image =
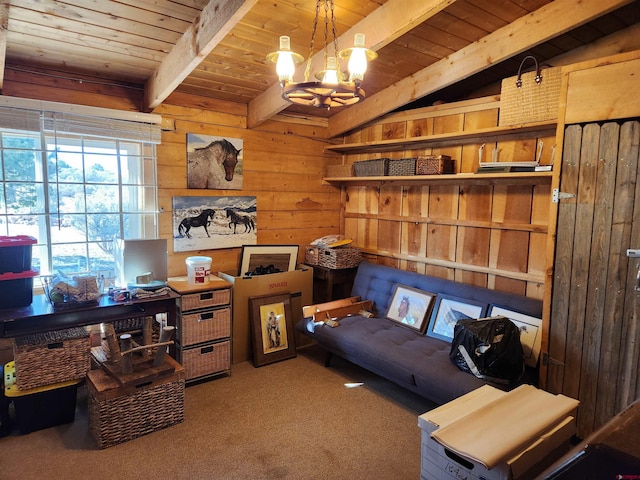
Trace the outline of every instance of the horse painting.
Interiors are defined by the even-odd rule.
[[[226,211],[227,218],[229,219],[229,229],[233,224],[234,234],[236,233],[236,228],[237,224],[242,224],[245,226],[245,230],[243,233],[251,232],[252,228],[255,232],[255,224],[251,215],[242,212],[238,212],[232,209],[228,208]]]
[[[228,182],[232,181],[234,176],[235,168],[238,162],[238,156],[242,149],[237,149],[232,143],[225,139],[213,141],[204,147],[196,148],[193,152],[189,152],[187,156],[187,184],[188,188],[201,189],[211,189],[228,188]]]
[[[198,215],[194,217],[187,217],[183,219],[179,225],[178,230],[178,234],[182,236],[186,236],[187,238],[191,238],[191,235],[189,233],[190,229],[194,227],[204,227],[205,232],[209,238],[210,236],[207,228],[213,218],[215,214],[215,210],[211,209],[205,209]]]

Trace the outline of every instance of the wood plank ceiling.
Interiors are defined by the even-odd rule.
[[[339,48],[351,46],[354,32],[366,33],[367,45],[378,52],[379,58],[371,64],[365,79],[366,100],[351,107],[327,110],[289,105],[282,99],[273,66],[265,60],[267,53],[277,49],[279,35],[290,35],[293,50],[307,57],[316,5],[312,0],[168,0],[160,2],[152,0],[13,0],[0,4],[0,21],[3,27],[0,34],[0,83],[9,73],[29,72],[129,86],[140,93],[140,111],[150,111],[174,92],[178,92],[246,104],[251,127],[278,113],[296,116],[328,118],[331,135],[340,134],[392,110],[466,98],[473,92],[499,93],[499,80],[515,74],[524,55],[534,55],[542,63],[560,65],[565,57],[589,44],[607,43],[606,55],[640,47],[631,39],[639,37],[640,0],[384,0],[334,0]],[[316,71],[323,52],[315,53],[324,40],[323,28],[318,29],[312,73]],[[301,66],[295,80],[302,80]]]

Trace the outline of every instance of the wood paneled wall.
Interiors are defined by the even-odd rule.
[[[323,154],[326,143],[326,124],[320,120],[316,122],[278,117],[253,130],[246,129],[246,105],[178,94],[174,94],[154,112],[163,115],[163,128],[162,143],[157,147],[158,165],[159,205],[163,211],[159,216],[159,236],[169,241],[169,276],[186,275],[185,257],[192,255],[207,255],[213,258],[212,271],[235,271],[239,265],[240,248],[173,253],[172,196],[197,196],[248,195],[257,197],[257,240],[259,244],[296,244],[302,246],[323,235],[339,233],[341,201],[340,188],[321,184],[327,163],[336,163],[336,154]],[[139,111],[142,91],[124,86],[92,83],[57,77],[55,72],[43,71],[37,74],[8,70],[3,89],[5,95],[134,111]],[[186,133],[243,138],[244,181],[242,190],[201,190],[187,189],[186,176]],[[299,260],[304,261],[304,248],[300,248]]]
[[[370,261],[468,283],[543,299],[544,285],[545,252],[550,196],[550,185],[509,185],[497,183],[493,185],[460,184],[452,186],[433,185],[409,186],[349,186],[345,187],[345,234],[361,247]],[[345,143],[367,142],[475,130],[498,126],[499,101],[494,98],[485,98],[390,115],[351,134],[345,139]],[[426,154],[447,154],[456,160],[456,172],[474,173],[479,165],[479,149],[482,143],[435,149],[408,150],[371,154],[346,154],[343,163],[382,157],[403,158]],[[498,148],[501,161],[531,161],[535,159],[538,142],[542,141],[544,145],[541,163],[550,163],[554,137],[486,143],[483,150],[483,161],[490,161],[492,149]]]

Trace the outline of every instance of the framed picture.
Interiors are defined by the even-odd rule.
[[[284,272],[295,270],[297,261],[299,245],[244,245],[242,248],[239,272],[238,276],[245,276],[249,273],[255,271],[258,266],[268,271],[269,269]]]
[[[417,331],[422,334],[426,328],[428,316],[430,312],[436,294],[399,284],[395,288],[386,316],[388,318],[397,322],[401,325]]]
[[[187,133],[187,189],[210,189],[241,190],[243,182],[243,140],[239,138],[229,138]]]
[[[290,293],[281,293],[275,295],[271,294],[267,295],[249,297],[249,310],[251,325],[251,335],[253,347],[253,362],[256,367],[295,357],[296,353]]]
[[[228,248],[257,243],[257,205],[255,196],[187,196],[185,197],[173,197],[173,228],[174,252]]]
[[[481,303],[476,301],[443,294],[439,294],[436,299],[435,305],[427,331],[427,335],[436,338],[451,342],[454,335],[454,328],[458,320],[470,318],[476,319],[484,317],[487,309],[487,304]]]
[[[487,315],[490,316],[503,316],[509,319],[520,328],[520,338],[523,350],[526,365],[535,367],[538,361],[539,354],[541,347],[541,331],[542,319],[515,311],[498,305],[490,304]]]

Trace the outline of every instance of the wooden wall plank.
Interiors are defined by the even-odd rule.
[[[583,349],[585,334],[590,332],[585,332],[586,304],[588,296],[589,256],[583,253],[590,252],[597,175],[600,128],[598,124],[587,124],[583,130],[582,144],[580,159],[577,199],[576,220],[574,232],[574,249],[584,254],[573,256],[571,268],[571,288],[568,320],[570,327],[567,339],[567,349],[566,368],[568,372],[579,372],[583,357]],[[580,376],[575,375],[565,376],[563,393],[573,398],[579,398],[580,384]]]
[[[607,292],[607,276],[612,216],[612,203],[608,200],[613,198],[616,174],[616,163],[619,126],[613,122],[599,128],[599,137],[597,146],[598,156],[592,160],[596,166],[596,174],[592,187],[595,192],[588,281],[584,325],[583,357],[580,372],[580,386],[579,395],[581,407],[578,411],[578,423],[584,431],[592,431],[594,426],[595,412],[598,399],[596,394],[599,384],[599,359],[603,333],[605,296]]]
[[[573,240],[573,230],[576,220],[576,210],[577,202],[575,198],[568,198],[561,201],[558,208],[558,218],[557,223],[563,227],[558,229],[556,240],[556,258],[554,267],[553,288],[551,311],[553,316],[550,323],[549,340],[549,360],[547,375],[547,390],[555,394],[563,392],[563,385],[566,359],[568,355],[566,342],[569,332],[568,314],[569,310],[571,289],[570,275],[574,249]],[[560,190],[567,193],[577,193],[579,167],[580,149],[582,138],[582,128],[579,124],[566,127],[564,141]]]

